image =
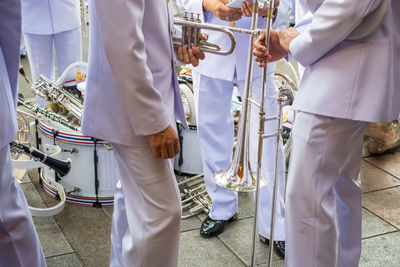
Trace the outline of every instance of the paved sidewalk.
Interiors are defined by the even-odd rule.
[[[365,158],[362,165],[363,203],[363,247],[360,267],[375,267],[379,266],[392,267],[399,266],[400,258],[400,152],[374,157]],[[108,266],[109,254],[109,238],[112,208],[97,208],[69,205],[58,215],[46,218],[34,218],[36,226],[49,266],[91,266],[95,267]],[[250,261],[251,238],[254,207],[252,194],[242,193],[239,197],[239,221],[229,224],[225,232],[217,238],[206,239],[199,237],[199,228],[205,213],[182,221],[180,241],[179,267],[232,266],[249,266]],[[56,202],[46,194],[38,183],[37,171],[32,170],[28,172],[33,183],[26,177],[22,185],[30,204],[36,206],[52,205]],[[261,266],[266,264],[267,256],[267,246],[258,241],[257,246],[256,262]],[[284,266],[284,261],[274,254],[274,266]]]

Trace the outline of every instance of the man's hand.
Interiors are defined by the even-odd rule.
[[[252,16],[253,1],[247,0],[243,2],[242,3],[242,7],[241,9],[244,15],[245,16],[249,17]],[[268,12],[268,8],[264,7],[259,9],[259,16],[267,16]],[[274,6],[275,10],[280,4],[280,1],[278,0],[274,0]]]
[[[227,0],[203,0],[203,8],[208,11],[212,13],[220,19],[222,20],[231,21],[235,21],[240,19],[242,15],[242,10],[239,8],[232,8],[225,6],[230,2]]]
[[[267,51],[266,35],[264,30],[261,32],[261,36],[254,42],[253,49],[253,55],[257,58],[255,59],[260,67],[264,67],[266,64],[266,62],[271,62],[276,61],[284,57],[291,52],[289,48],[290,43],[295,37],[300,34],[293,28],[289,28],[284,30],[276,30],[271,31],[270,36],[270,41],[269,54]]]
[[[203,60],[205,57],[204,52],[203,52],[197,47],[193,46],[189,49],[187,45],[182,46],[184,47],[174,47],[177,58],[179,61],[185,64],[191,64],[195,67],[199,65],[199,60]]]
[[[177,135],[175,131],[170,124],[166,129],[159,133],[147,136],[148,141],[152,150],[152,156],[156,158],[161,158],[165,159],[172,158],[177,154],[178,154],[180,150],[179,145],[179,140]]]

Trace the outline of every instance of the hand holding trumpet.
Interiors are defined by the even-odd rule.
[[[179,47],[174,47],[177,58],[179,61],[185,64],[190,64],[195,67],[199,65],[199,60],[203,60],[205,57],[204,52],[202,51],[197,47],[196,46],[188,47],[188,45],[184,45]],[[207,36],[204,34],[202,34],[202,38],[205,42],[207,40]]]

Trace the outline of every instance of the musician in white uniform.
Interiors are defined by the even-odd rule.
[[[215,184],[212,177],[216,171],[228,168],[231,162],[234,128],[233,118],[230,110],[233,88],[233,82],[236,82],[240,92],[243,93],[246,74],[246,65],[249,46],[249,35],[235,33],[236,47],[232,55],[224,56],[209,54],[193,71],[193,82],[197,107],[198,129],[199,144],[202,154],[206,188],[212,202],[210,213],[203,222],[200,231],[202,237],[213,237],[219,235],[225,228],[226,224],[235,220],[238,207],[238,197],[236,192],[226,189]],[[229,8],[224,5],[229,1],[211,0],[177,0],[178,5],[189,11],[200,13],[201,21],[218,25],[229,26],[231,21],[235,22],[236,27],[249,29],[251,25],[251,8],[246,9],[245,15],[240,8]],[[284,249],[284,208],[285,170],[282,144],[279,144],[278,192],[276,205],[275,228],[275,242],[282,256]],[[259,211],[258,230],[264,241],[269,237],[272,193],[272,181],[261,190]],[[268,73],[266,99],[266,116],[272,116],[277,114],[277,104],[276,99],[278,91],[274,83],[273,74],[276,66],[269,66]],[[263,166],[262,174],[268,177],[274,177],[274,163],[276,142],[274,138],[264,139]],[[257,133],[258,127],[258,114],[256,108],[252,108],[250,146],[252,151],[251,156],[252,167],[256,168]],[[231,44],[223,33],[212,31],[203,31],[209,35],[209,42],[218,43],[224,50]],[[256,99],[260,98],[262,68],[254,67],[253,95]],[[273,120],[266,123],[266,133],[272,133],[276,131],[276,124]],[[261,16],[258,20],[258,28],[265,28],[266,22]]]
[[[185,122],[182,104],[174,66],[174,50],[171,38],[171,31],[173,24],[173,10],[167,0],[92,0],[90,4],[90,43],[88,73],[82,125],[82,133],[111,142],[118,163],[121,179],[116,191],[111,240],[110,266],[154,266],[177,267],[177,260],[181,210],[180,196],[170,159],[179,152],[179,142],[174,126],[176,117]],[[185,63],[199,64],[196,60],[190,60],[194,48],[183,55]],[[201,58],[203,53],[194,53]]]
[[[310,0],[307,5],[314,16],[308,19],[308,26],[302,29],[274,32],[271,39],[272,57],[268,57],[262,45],[263,40],[256,43],[257,60],[262,62],[266,59],[275,60],[289,53],[306,67],[299,91],[293,104],[297,114],[293,131],[291,160],[289,170],[286,201],[287,243],[286,266],[328,267],[343,266],[358,266],[361,252],[361,191],[359,174],[361,163],[363,136],[370,122],[384,122],[396,119],[400,111],[400,28],[400,1],[394,0]]]
[[[295,13],[294,11],[295,17],[295,24],[299,23],[301,21],[308,11],[307,5],[306,4],[306,0],[293,0],[294,2],[294,7]]]
[[[12,169],[9,144],[15,135],[17,130],[16,114],[18,82],[19,54],[21,26],[20,4],[19,0],[4,0],[0,2],[0,120],[3,124],[0,128],[0,267],[18,267],[33,266],[37,267],[46,266],[45,259],[42,250],[25,197],[18,183],[13,174]]]
[[[82,50],[80,24],[79,0],[21,0],[22,8],[22,30],[26,46],[31,69],[32,81],[36,81],[40,74],[42,74],[52,80],[55,80],[54,46],[56,52],[58,72],[60,76],[70,64],[81,60],[82,56]],[[36,99],[39,105],[44,106],[47,102],[37,96]]]
[[[274,24],[274,29],[284,29],[288,28],[290,23],[292,10],[294,6],[293,0],[280,0],[279,3],[279,12],[277,12],[276,18]]]

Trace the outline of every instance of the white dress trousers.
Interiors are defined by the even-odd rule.
[[[23,34],[31,69],[32,81],[35,82],[38,78],[40,74],[42,74],[52,80],[55,80],[55,73],[54,52],[53,45],[57,56],[58,75],[60,76],[69,65],[77,61],[81,61],[82,55],[81,32],[80,27],[75,28],[75,29],[53,34],[37,34],[25,33]],[[47,102],[40,97],[36,96],[37,103],[43,107]]]
[[[230,167],[233,144],[234,125],[231,110],[231,103],[233,88],[233,82],[209,77],[193,71],[193,84],[195,89],[195,98],[197,111],[199,144],[202,155],[206,189],[212,201],[212,205],[209,216],[213,219],[219,219],[226,220],[230,218],[236,213],[238,208],[237,193],[219,186],[215,184],[212,178],[216,171]],[[262,164],[262,175],[269,177],[269,183],[261,189],[259,210],[258,229],[260,235],[268,238],[270,231],[270,223],[274,170],[276,138],[269,138],[264,140]],[[284,225],[285,212],[284,207],[285,175],[285,167],[283,150],[281,144],[279,145],[278,184],[275,219],[275,240],[285,240]],[[256,170],[257,164],[258,126],[259,126],[258,109],[252,107],[251,111],[250,146],[250,159],[253,169]],[[277,114],[277,104],[276,97],[278,93],[274,83],[272,72],[268,74],[266,99],[265,106],[266,116],[272,116]],[[254,88],[253,97],[259,101],[260,97],[261,77],[254,79],[253,84]],[[276,131],[276,121],[267,121],[265,125],[265,133],[272,133]],[[244,81],[237,81],[238,88],[242,96],[245,86]]]
[[[117,185],[114,200],[113,221],[111,235],[111,248],[110,267],[154,267],[158,266],[169,267],[176,267],[179,242],[181,207],[180,196],[171,161],[152,157],[152,153],[148,143],[144,142],[139,146],[125,146],[112,143],[113,150],[117,160],[120,172],[120,181]],[[142,136],[137,138],[146,138]]]
[[[32,82],[36,81],[41,73],[52,80],[55,80],[54,53],[53,45],[57,56],[58,75],[61,75],[68,65],[81,60],[82,56],[82,51],[80,24],[79,0],[21,0],[22,22],[22,31],[25,41],[32,74]],[[44,106],[47,102],[36,95],[36,99],[39,105]]]
[[[363,136],[370,122],[365,122],[329,117],[298,111],[292,134],[292,149],[289,167],[286,202],[286,231],[287,235],[285,265],[287,267],[305,266],[310,267],[358,267],[361,251],[361,188],[359,174],[361,163]]]
[[[10,156],[10,147],[7,145],[0,149],[0,238],[0,267],[23,267],[30,266],[41,267],[46,266],[46,262],[42,250],[41,246],[29,209],[28,205],[23,192],[13,174]]]

